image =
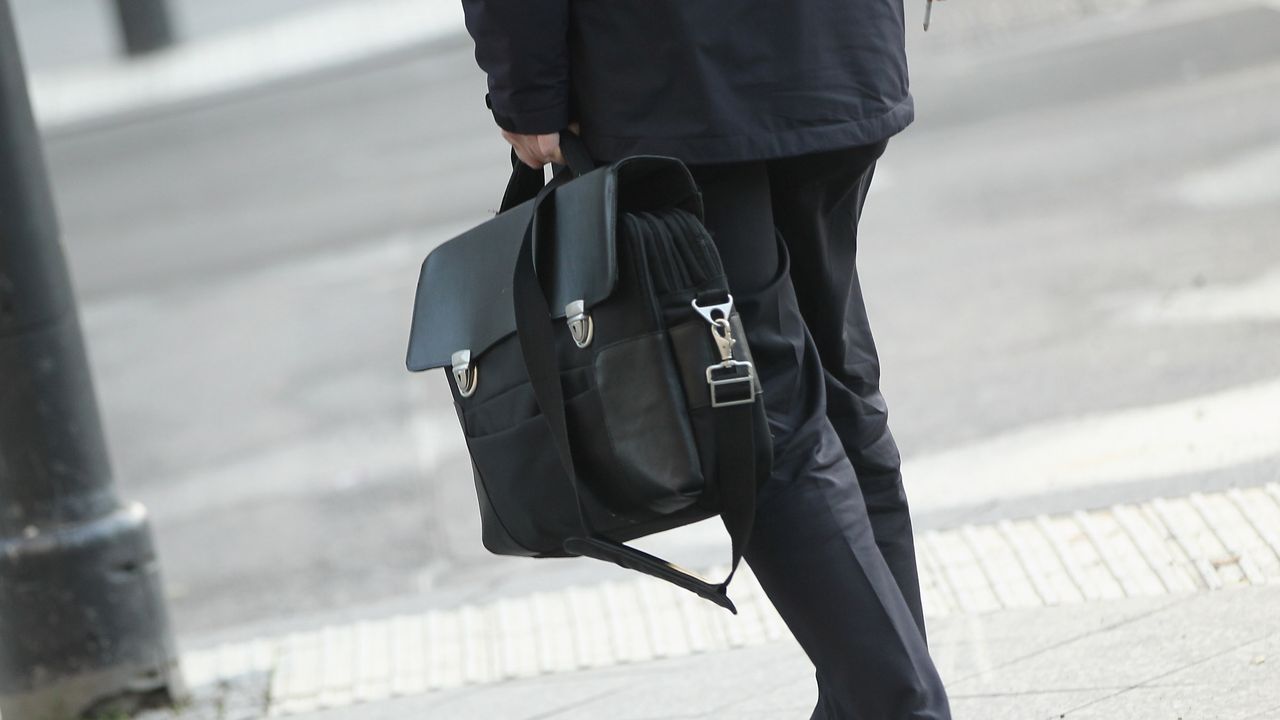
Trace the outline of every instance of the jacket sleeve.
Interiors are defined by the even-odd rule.
[[[568,5],[571,0],[462,0],[466,26],[476,45],[475,55],[478,65],[487,73],[489,92],[485,99],[498,125],[509,131],[526,134],[557,133],[569,124],[569,86]]]

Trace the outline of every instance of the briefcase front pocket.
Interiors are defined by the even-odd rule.
[[[465,435],[471,457],[477,493],[481,500],[482,540],[487,549],[497,554],[556,556],[563,554],[559,539],[580,531],[578,516],[566,510],[575,507],[573,488],[554,451],[549,426],[540,414],[525,419],[504,430],[476,437]],[[581,393],[575,400],[580,406],[589,396]]]
[[[689,508],[700,499],[704,483],[697,444],[682,397],[671,390],[680,388],[679,374],[665,332],[654,332],[617,341],[597,351],[593,364],[562,372],[567,422],[575,439],[574,459],[582,470],[580,480],[584,508],[603,531],[622,531]],[[483,521],[501,526],[526,554],[547,555],[560,549],[545,542],[576,526],[576,515],[563,510],[575,507],[572,486],[558,461],[545,419],[538,411],[527,381],[486,398],[455,398],[472,460],[477,491],[486,495],[492,514]],[[491,544],[495,528],[486,529],[486,548]],[[513,548],[506,546],[495,551],[510,555]],[[510,349],[496,346],[495,357]]]
[[[595,437],[609,445],[607,452],[596,457],[583,457],[584,464],[591,472],[583,474],[583,482],[590,482],[591,477],[613,476],[608,485],[617,489],[617,497],[611,498],[620,507],[642,507],[660,514],[674,513],[696,502],[704,485],[696,439],[691,428],[680,390],[680,372],[675,366],[666,332],[658,331],[630,338],[605,347],[596,356],[594,364],[596,386],[603,418],[603,434],[580,422],[574,436],[580,438]]]

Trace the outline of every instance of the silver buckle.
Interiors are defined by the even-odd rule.
[[[727,407],[752,403],[756,400],[757,384],[754,368],[750,362],[732,360],[706,367],[706,376],[711,396],[711,404],[712,408]],[[746,397],[729,400],[720,400],[720,393],[722,388],[743,384],[746,383]],[[728,370],[734,373],[734,377],[722,378],[716,378],[715,373],[722,370]],[[745,369],[745,374],[740,373],[740,369]]]
[[[471,355],[470,350],[463,350],[452,353],[452,374],[460,396],[466,398],[473,396],[478,384],[478,367],[471,364]]]
[[[593,319],[585,311],[585,302],[581,300],[576,300],[566,305],[566,320],[575,344],[580,348],[585,348],[592,342],[594,331]]]

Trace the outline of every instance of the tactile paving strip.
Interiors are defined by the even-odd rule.
[[[183,655],[184,672],[193,687],[256,672],[271,672],[269,712],[275,716],[541,674],[574,671],[765,643],[788,632],[746,565],[732,587],[740,613],[735,617],[690,594],[646,577],[504,599],[490,603],[363,622],[201,650]],[[1212,590],[1280,581],[1280,485],[1271,485],[1112,507],[1108,509],[978,525],[921,534],[917,544],[926,614],[932,617],[1128,597]]]

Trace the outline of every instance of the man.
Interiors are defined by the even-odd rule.
[[[815,666],[819,697],[813,719],[950,718],[946,695],[927,650],[909,514],[879,381],[879,367],[856,272],[857,227],[876,161],[891,138],[915,117],[906,68],[902,0],[462,0],[478,63],[489,75],[488,103],[504,137],[530,167],[561,161],[558,135],[573,123],[598,161],[638,154],[669,155],[686,161],[703,191],[707,225],[718,245],[761,377],[774,443],[775,466],[761,491],[755,532],[745,555],[762,586]]]

